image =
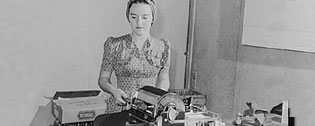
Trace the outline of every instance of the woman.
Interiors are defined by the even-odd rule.
[[[127,5],[126,15],[132,29],[132,33],[118,37],[110,37],[105,41],[103,59],[99,79],[99,85],[102,90],[111,94],[112,96],[106,101],[107,105],[106,114],[119,112],[127,108],[123,105],[127,102],[125,101],[133,92],[146,85],[153,86],[167,91],[170,85],[169,80],[170,52],[170,45],[168,41],[162,39],[160,40],[155,38],[150,35],[150,29],[156,18],[156,6],[154,0],[130,0]],[[117,78],[117,88],[112,85],[110,81],[111,75],[114,70]]]

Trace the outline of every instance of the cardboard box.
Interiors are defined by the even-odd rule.
[[[100,90],[87,90],[85,91],[57,91],[54,96],[52,100],[52,113],[55,118],[60,124],[73,123],[81,122],[94,121],[95,117],[101,114],[104,114],[106,109],[105,97],[102,94]]]
[[[187,112],[192,110],[191,107],[193,105],[201,108],[205,108],[206,102],[206,95],[204,95],[201,93],[193,89],[170,89],[169,92],[175,93],[179,95],[183,101],[185,105],[185,111]]]

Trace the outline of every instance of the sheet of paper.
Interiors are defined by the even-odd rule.
[[[264,47],[271,48],[292,50],[308,52],[315,52],[315,1],[313,0],[246,0],[245,3],[244,13],[244,17],[242,39],[242,44],[246,45]]]

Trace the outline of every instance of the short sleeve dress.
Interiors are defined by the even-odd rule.
[[[151,37],[146,40],[144,46],[142,50],[138,49],[134,42],[133,42],[130,34],[129,34],[118,37],[108,37],[104,44],[104,52],[102,62],[101,69],[107,71],[112,72],[114,71],[117,78],[117,88],[121,89],[126,92],[129,96],[135,91],[144,86],[156,86],[157,78],[159,74],[169,73],[170,59],[170,43],[163,39],[158,39]],[[107,105],[106,114],[119,112],[125,109],[124,106],[118,106],[115,101],[115,99],[113,96],[106,100]]]

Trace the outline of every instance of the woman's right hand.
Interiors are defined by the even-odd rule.
[[[125,99],[129,98],[128,97],[128,96],[123,90],[119,89],[117,89],[117,90],[112,93],[112,94],[116,100],[116,103],[119,105],[126,105],[126,103]]]

